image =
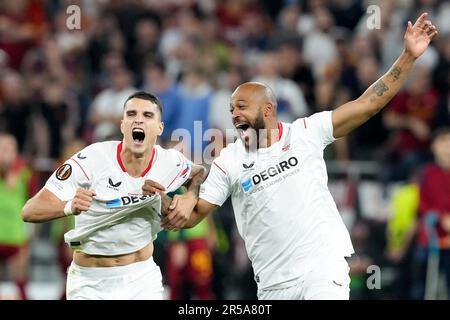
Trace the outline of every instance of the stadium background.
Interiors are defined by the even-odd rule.
[[[418,199],[406,188],[414,186],[423,164],[430,160],[429,135],[436,128],[450,123],[450,2],[435,0],[370,1],[344,0],[97,0],[74,1],[53,0],[17,0],[0,2],[0,132],[10,132],[17,140],[20,154],[32,171],[28,182],[30,195],[36,192],[59,163],[85,145],[97,141],[119,138],[117,125],[120,121],[123,100],[138,88],[155,93],[163,100],[166,129],[160,143],[166,146],[174,145],[170,138],[172,130],[183,127],[193,133],[193,121],[202,121],[202,130],[231,128],[228,104],[231,92],[240,82],[252,80],[268,83],[278,96],[280,120],[289,121],[323,110],[330,110],[358,96],[390,66],[403,48],[403,35],[408,19],[413,21],[425,10],[441,32],[424,56],[420,58],[401,94],[387,108],[345,139],[341,139],[326,149],[330,188],[351,235],[357,253],[351,261],[351,299],[380,299],[417,298],[416,290],[423,282],[416,272],[415,232],[418,221],[413,203]],[[256,299],[252,271],[241,240],[236,230],[231,206],[228,202],[213,216],[215,221],[190,234],[169,235],[161,233],[156,242],[155,259],[162,268],[169,299],[168,262],[176,265],[189,260],[186,243],[193,239],[202,238],[210,250],[191,260],[203,274],[211,271],[211,292],[218,299]],[[27,276],[27,292],[30,299],[60,299],[65,281],[60,262],[64,250],[59,245],[63,231],[69,221],[27,226],[28,240],[20,254],[22,270]],[[0,261],[0,299],[18,299],[18,290],[13,280],[14,268],[6,268],[5,261]],[[379,266],[381,281],[376,288],[368,289],[368,266]],[[420,129],[400,129],[392,122],[392,117],[413,119]],[[66,11],[70,5],[78,5],[81,20],[80,29],[70,30],[76,11]],[[370,28],[376,17],[366,9],[373,4],[380,9],[380,28]],[[448,298],[442,277],[439,282],[437,298]],[[204,293],[200,290],[190,294],[189,299],[196,299]],[[0,225],[7,215],[21,214],[1,212]],[[410,143],[400,143],[407,135]],[[180,289],[183,294],[193,285]]]

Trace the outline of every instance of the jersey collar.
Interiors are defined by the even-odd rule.
[[[123,172],[126,172],[126,170],[124,166],[120,156],[122,149],[123,142],[120,142],[118,146],[117,147],[117,160],[119,165]],[[153,146],[151,158],[147,167],[142,173],[140,176],[143,177],[149,172],[152,166],[152,164],[154,160],[155,153],[155,149]]]
[[[283,126],[281,122],[278,122],[278,131],[279,129],[278,137],[278,141],[280,141],[283,133]]]

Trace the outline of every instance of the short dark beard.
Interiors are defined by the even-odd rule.
[[[260,111],[257,116],[257,117],[253,123],[252,124],[253,129],[256,131],[256,136],[257,148],[259,148],[260,144],[260,135],[262,131],[260,130],[264,130],[266,127],[264,122],[263,115],[262,111]]]
[[[260,134],[264,132],[265,132],[266,125],[265,125],[262,111],[260,111],[254,121],[250,122],[249,123],[250,128],[246,130],[254,130],[256,137],[255,136],[256,142],[256,148],[258,149],[260,145]],[[243,140],[245,146],[247,150],[250,148],[250,145]]]

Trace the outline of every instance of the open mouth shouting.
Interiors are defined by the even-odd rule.
[[[134,128],[132,131],[132,136],[134,144],[141,145],[145,144],[144,143],[145,137],[145,133],[143,129],[139,128]]]
[[[251,127],[249,123],[243,122],[239,122],[235,124],[235,126],[239,133],[241,138],[245,141],[245,140],[249,139],[251,130],[249,130]]]

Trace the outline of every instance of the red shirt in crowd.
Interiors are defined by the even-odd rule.
[[[431,164],[424,168],[423,179],[420,188],[420,195],[419,212],[421,220],[419,226],[419,245],[423,246],[427,246],[428,240],[425,223],[425,215],[430,212],[434,211],[440,217],[445,214],[450,214],[450,170],[445,170],[436,164]],[[445,232],[438,222],[437,230],[440,240],[441,246],[447,247],[447,238],[450,234]]]
[[[398,94],[393,100],[389,108],[389,111],[404,116],[412,117],[422,121],[427,124],[431,131],[432,124],[438,109],[438,96],[436,90],[431,89],[419,95],[414,95],[406,91]],[[397,133],[396,140],[396,147],[401,153],[426,150],[429,148],[429,141],[422,141],[415,137],[412,132],[407,129],[402,129]]]

